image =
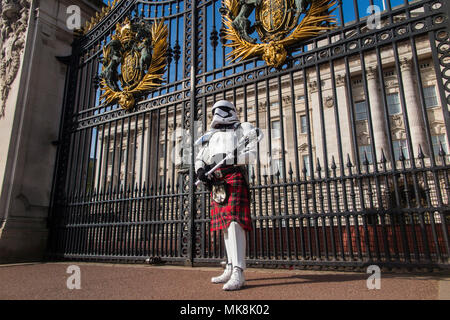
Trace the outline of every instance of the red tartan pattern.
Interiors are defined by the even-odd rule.
[[[211,195],[211,231],[214,231],[228,228],[229,224],[233,221],[238,222],[244,230],[251,231],[252,229],[249,199],[249,190],[247,185],[241,172],[237,172],[228,174],[220,180],[226,181],[228,198],[224,204],[219,204],[214,201]]]

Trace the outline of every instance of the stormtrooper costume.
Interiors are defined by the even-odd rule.
[[[256,157],[256,148],[258,131],[248,122],[240,123],[236,113],[236,107],[225,99],[214,103],[212,110],[213,116],[209,131],[195,142],[196,146],[200,148],[195,160],[195,169],[197,176],[207,187],[211,192],[211,231],[223,230],[225,246],[227,257],[227,264],[223,274],[210,280],[214,283],[224,283],[223,290],[238,290],[243,286],[245,281],[243,273],[246,267],[245,259],[246,239],[245,231],[250,231],[252,227],[250,215],[249,188],[247,179],[248,175],[246,165],[254,161]],[[211,175],[207,176],[206,173],[232,152],[234,157],[223,164]],[[241,143],[243,138],[247,138],[247,143],[244,148]]]

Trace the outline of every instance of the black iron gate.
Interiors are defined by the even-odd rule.
[[[335,8],[336,28],[304,42],[290,51],[285,62],[278,68],[269,67],[259,58],[231,63],[225,60],[231,49],[226,46],[225,31],[219,10],[222,4],[219,0],[170,0],[166,1],[122,0],[111,6],[109,13],[74,43],[67,80],[64,111],[50,217],[49,257],[56,259],[138,262],[158,260],[193,264],[221,262],[225,256],[221,233],[209,230],[209,196],[204,189],[194,187],[192,140],[208,128],[212,104],[218,99],[228,99],[238,106],[240,117],[265,131],[265,138],[259,146],[257,162],[249,168],[253,230],[247,237],[247,256],[249,265],[274,266],[360,266],[369,265],[448,268],[450,211],[449,154],[450,53],[449,22],[450,4],[443,0],[409,1],[338,1]],[[163,17],[168,29],[168,63],[164,84],[136,100],[135,108],[127,111],[116,104],[102,104],[97,78],[101,68],[102,48],[111,40],[116,24],[127,18],[142,17],[151,22]],[[369,5],[378,5],[382,10],[380,19],[367,15]]]

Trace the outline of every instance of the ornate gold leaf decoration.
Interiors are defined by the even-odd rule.
[[[86,34],[96,26],[101,20],[109,14],[112,10],[121,0],[112,0],[114,1],[109,0],[107,6],[103,7],[102,7],[101,11],[96,13],[91,19],[86,21],[85,26],[80,29],[75,30],[75,33],[79,35],[79,36],[84,35]]]
[[[261,56],[268,66],[277,67],[283,64],[287,56],[287,47],[293,46],[299,42],[310,38],[316,36],[325,31],[333,29],[336,21],[335,17],[329,14],[330,10],[337,4],[336,0],[312,0],[309,9],[299,24],[299,15],[294,15],[297,1],[293,0],[285,0],[285,2],[278,0],[255,0],[251,3],[256,6],[262,12],[265,2],[274,1],[271,5],[265,7],[270,7],[272,11],[272,23],[276,25],[283,23],[281,28],[274,34],[264,34],[261,30],[260,24],[266,25],[269,23],[265,20],[262,22],[258,20],[258,16],[262,16],[262,13],[256,13],[256,22],[258,34],[262,39],[263,43],[253,43],[244,38],[233,24],[234,19],[240,14],[243,3],[250,3],[251,0],[224,0],[225,14],[223,14],[223,20],[225,27],[225,38],[231,42],[224,45],[232,48],[232,50],[227,56],[227,60],[234,61],[248,59],[257,56]],[[275,6],[286,9],[283,22],[280,11],[275,12],[272,8]],[[265,18],[268,12],[263,12]]]
[[[139,23],[130,23],[127,17],[123,24],[116,24],[116,32],[109,44],[103,47],[103,60],[102,71],[100,75],[100,87],[103,92],[100,98],[108,104],[117,101],[123,109],[129,109],[133,107],[135,103],[135,96],[151,90],[161,85],[167,64],[166,58],[168,46],[167,38],[168,36],[168,28],[164,23],[164,19],[149,26],[149,24],[143,20]],[[120,80],[122,88],[116,83]],[[119,65],[122,73],[118,74]]]

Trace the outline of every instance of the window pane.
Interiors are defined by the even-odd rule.
[[[398,114],[401,113],[401,107],[398,93],[393,93],[395,94],[391,94],[387,95],[388,110],[390,115]]]
[[[271,135],[272,133],[272,138],[279,138],[280,136],[280,121],[274,121],[271,124],[271,128],[272,130]]]
[[[279,174],[280,179],[283,179],[283,160],[281,159],[276,159],[274,165],[275,165],[274,168],[273,172],[276,178]]]
[[[373,158],[372,153],[372,149],[370,145],[365,145],[367,146],[360,146],[359,149],[360,162],[362,165],[365,160],[365,154],[367,155],[367,159],[370,165],[371,163],[372,165]]]
[[[442,143],[442,147],[446,155],[448,155],[448,147],[445,135],[440,135],[436,136],[432,136],[433,151],[436,157],[437,156],[439,155],[440,146]]]
[[[308,130],[307,125],[307,121],[306,116],[301,116],[301,133],[307,133]]]
[[[393,141],[394,153],[395,160],[399,160],[400,158],[400,153],[402,150],[403,155],[405,159],[409,159],[409,154],[406,140],[396,140],[398,141]]]
[[[248,177],[250,181],[252,181],[252,177],[254,170],[255,172],[255,177],[256,175],[256,169],[255,171],[254,166],[253,164],[249,164],[247,165],[248,171]]]
[[[360,102],[356,102],[355,105],[356,120],[366,120],[368,117],[367,112],[367,108],[365,100]]]
[[[306,170],[306,176],[310,176],[310,164],[309,157],[308,155],[304,155],[303,157],[302,155],[302,159],[304,167]]]
[[[438,103],[436,93],[435,86],[429,86],[431,87],[426,87],[424,88],[425,104],[427,108],[433,107],[438,105]]]

